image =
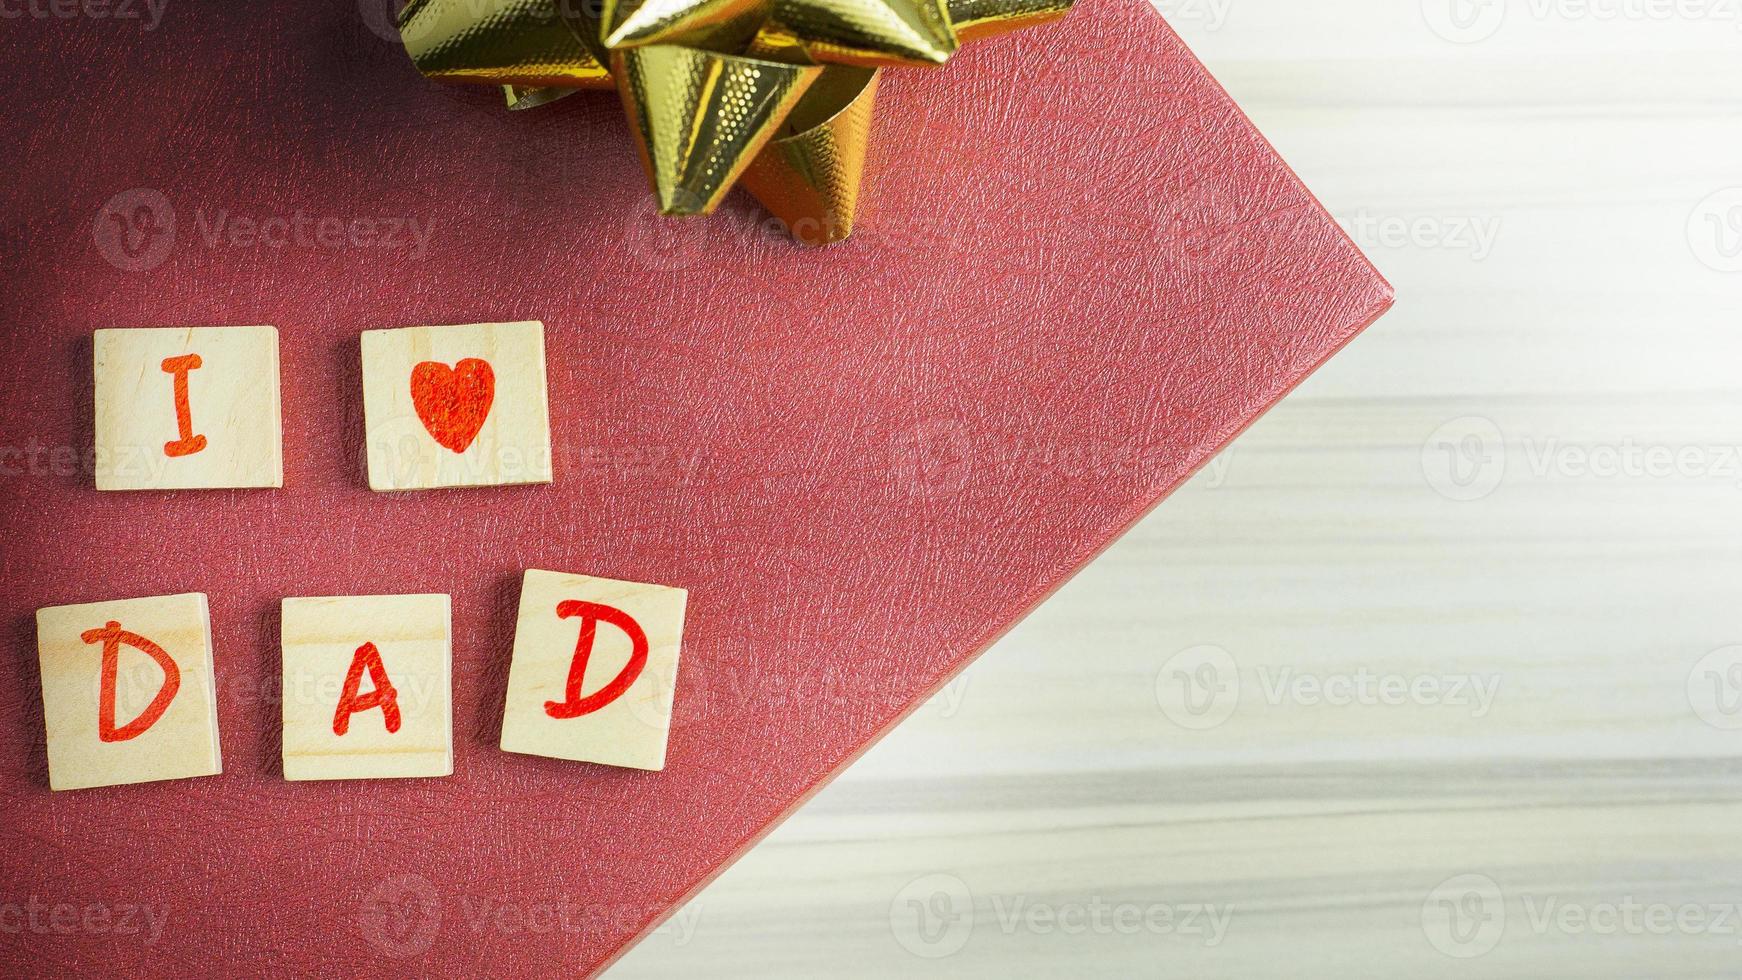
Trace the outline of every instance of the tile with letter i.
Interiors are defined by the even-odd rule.
[[[307,780],[446,776],[452,774],[451,671],[451,612],[449,595],[428,594],[284,599],[282,603],[283,715],[283,766],[286,780]]]
[[[361,343],[369,486],[378,491],[552,482],[552,466],[543,324],[535,321],[365,331]]]
[[[94,334],[95,428],[95,479],[98,490],[163,490],[207,488],[278,488],[283,482],[278,333],[272,326],[220,327],[99,329]]]
[[[501,745],[505,751],[649,770],[664,769],[687,595],[684,589],[529,569],[524,576],[508,680]]]
[[[211,775],[221,772],[209,613],[205,594],[185,594],[44,608],[37,611],[38,645],[51,789],[63,790]]]

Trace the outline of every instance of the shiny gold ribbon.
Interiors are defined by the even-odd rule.
[[[662,214],[710,214],[733,185],[741,183],[804,244],[823,244],[844,239],[853,229],[879,74],[884,67],[943,64],[961,43],[1063,17],[1073,0],[412,0],[398,16],[402,39],[416,67],[431,79],[501,85],[513,110],[541,105],[584,88],[618,90]]]

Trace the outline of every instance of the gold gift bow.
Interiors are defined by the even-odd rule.
[[[544,104],[581,89],[618,89],[662,215],[710,214],[730,189],[740,182],[804,244],[823,244],[846,238],[852,231],[879,73],[885,66],[942,64],[960,43],[1056,19],[1067,13],[1073,0],[412,0],[398,15],[402,40],[416,67],[430,79],[501,85],[513,110]]]

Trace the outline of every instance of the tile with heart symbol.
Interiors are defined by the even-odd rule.
[[[206,595],[188,594],[41,608],[37,613],[37,633],[51,789],[64,790],[220,774],[221,770],[210,622]]]
[[[277,488],[283,485],[278,331],[270,326],[158,327],[96,330],[93,338],[95,414],[94,480],[98,490],[156,490],[222,488]]]
[[[92,930],[0,945],[0,976],[77,963],[148,977],[220,952],[234,972],[594,976],[659,923],[960,671],[1383,310],[1391,291],[1146,0],[1082,2],[1064,23],[970,47],[947,69],[910,71],[879,95],[879,153],[856,239],[813,251],[771,240],[755,204],[737,195],[710,219],[661,219],[632,152],[597,132],[616,108],[579,95],[534,120],[420,79],[397,47],[358,27],[356,4],[254,0],[244,16],[166,16],[147,59],[136,34],[22,19],[7,24],[8,125],[32,150],[14,161],[10,221],[38,245],[5,256],[22,288],[0,305],[0,334],[17,383],[0,384],[0,443],[79,444],[89,328],[152,309],[228,309],[259,302],[282,328],[287,410],[297,407],[294,494],[96,495],[47,472],[0,478],[0,622],[13,622],[75,588],[112,596],[167,592],[179,581],[223,583],[213,625],[224,669],[227,778],[139,786],[87,801],[46,793],[30,670],[0,671],[1,809],[29,843],[0,853],[0,892],[84,903],[148,893],[173,914],[155,946]],[[575,477],[532,491],[447,491],[386,500],[350,485],[363,427],[352,429],[332,351],[356,357],[358,325],[400,326],[473,296],[535,305],[550,327],[553,438],[588,423]],[[455,778],[288,785],[279,774],[276,710],[243,693],[276,687],[279,637],[258,618],[285,596],[427,589],[453,594]],[[656,774],[495,751],[504,703],[505,629],[526,566],[692,586],[664,771]],[[191,219],[244,204],[249,215],[402,215],[432,227],[426,255],[390,247],[207,249]],[[157,270],[121,273],[115,251],[88,246],[93,207],[109,193],[132,209],[141,183],[167,193],[182,230]],[[555,663],[534,708],[559,701],[581,624],[550,609]],[[471,912],[584,909],[576,927],[509,931]],[[602,622],[582,696],[611,680],[629,642]],[[101,98],[66,98],[67,65],[94,79],[150,75],[151,84],[101,85]],[[231,63],[271,65],[273,82],[237,96]],[[416,362],[488,356],[462,350],[403,363],[404,418],[422,432],[408,389]],[[93,152],[118,138],[177,152]],[[1117,762],[1117,746],[1075,760],[1089,769]],[[586,352],[586,371],[562,369],[571,350]]]
[[[538,321],[374,330],[363,332],[361,342],[369,485],[379,491],[552,482],[552,470],[543,325]]]

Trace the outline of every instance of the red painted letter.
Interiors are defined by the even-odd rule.
[[[180,457],[197,453],[206,448],[207,440],[204,435],[194,435],[189,402],[188,383],[188,372],[202,367],[202,361],[198,354],[188,354],[183,356],[167,358],[162,361],[161,370],[174,376],[174,404],[177,416],[179,439],[165,445],[164,450],[168,457]]]
[[[335,735],[347,734],[351,714],[378,707],[383,711],[385,727],[388,733],[397,733],[401,723],[396,690],[390,682],[376,646],[372,643],[366,643],[357,649],[348,671],[334,717],[333,728]],[[374,689],[366,695],[358,694],[361,675],[366,666]]]
[[[646,665],[649,652],[648,639],[640,626],[631,616],[613,607],[576,600],[569,600],[558,604],[557,611],[560,618],[581,617],[581,627],[567,682],[564,702],[546,702],[545,709],[548,715],[558,719],[568,719],[599,710],[623,695],[634,683]],[[628,636],[632,644],[632,651],[629,661],[614,679],[590,696],[582,696],[582,684],[596,633],[596,624],[601,621],[615,625]]]
[[[116,742],[130,740],[145,732],[160,718],[179,689],[179,670],[174,661],[161,647],[139,635],[123,630],[117,621],[108,621],[104,628],[88,630],[80,635],[84,643],[103,643],[99,700],[99,739],[104,742]],[[164,672],[164,681],[153,701],[129,724],[116,728],[115,720],[119,649],[122,643],[137,649],[153,658]]]

